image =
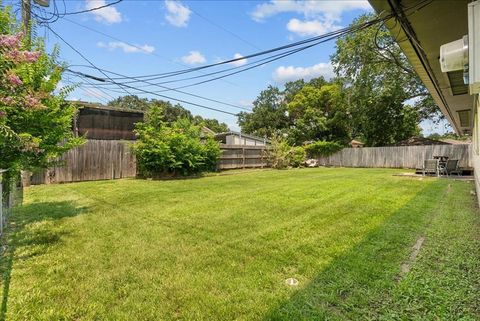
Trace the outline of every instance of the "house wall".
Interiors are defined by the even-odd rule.
[[[480,109],[480,102],[477,94],[474,100],[474,121],[472,143],[472,164],[474,168],[475,183],[476,187],[477,195],[479,203],[480,205],[480,117],[479,113]]]
[[[227,136],[226,137],[226,144],[229,145],[237,145],[256,146],[265,146],[265,143],[262,141],[260,141],[245,137],[241,137],[237,135],[229,135]]]

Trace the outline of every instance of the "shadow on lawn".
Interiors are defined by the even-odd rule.
[[[420,192],[403,207],[388,217],[381,225],[371,232],[359,243],[345,253],[338,256],[303,288],[293,293],[291,297],[270,311],[265,316],[263,320],[376,320],[380,317],[379,310],[384,309],[389,299],[388,293],[395,285],[400,272],[401,263],[408,258],[417,238],[423,234],[431,218],[435,213],[435,208],[446,189],[444,184],[440,182],[433,182]]]
[[[62,236],[68,234],[65,232],[52,230],[48,228],[36,229],[34,234],[25,229],[32,224],[44,222],[49,222],[75,216],[85,212],[88,208],[75,206],[73,202],[64,202],[43,202],[30,204],[21,206],[14,209],[14,214],[10,219],[9,225],[3,240],[3,252],[0,258],[0,268],[2,292],[2,298],[0,310],[0,321],[5,320],[6,316],[11,274],[14,260],[26,260],[35,256],[42,255],[49,247],[60,241]],[[35,246],[35,250],[26,255],[19,256],[15,256],[16,249],[26,248]]]

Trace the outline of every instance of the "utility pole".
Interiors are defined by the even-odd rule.
[[[31,22],[31,0],[21,0],[22,14],[23,31],[25,36],[27,40],[27,43],[30,44],[31,38],[30,26]]]

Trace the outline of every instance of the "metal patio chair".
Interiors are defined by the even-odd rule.
[[[456,175],[460,176],[462,172],[460,168],[459,167],[459,160],[457,159],[453,159],[451,160],[447,160],[445,166],[440,168],[440,174],[445,174],[448,176],[454,174],[458,174]]]
[[[428,174],[434,174],[437,176],[439,176],[440,172],[439,164],[439,160],[437,159],[426,159],[428,160],[424,160],[424,165],[422,169],[422,172],[423,176],[424,176]]]

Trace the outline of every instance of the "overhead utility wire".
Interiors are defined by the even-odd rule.
[[[302,40],[297,42],[282,46],[266,50],[241,57],[227,60],[212,64],[191,68],[169,72],[146,75],[131,76],[134,78],[149,78],[154,79],[151,77],[157,77],[161,76],[170,77],[182,74],[218,66],[240,61],[246,59],[248,59],[278,51],[284,50],[320,40],[324,38],[343,33],[347,31],[355,31],[388,20],[396,16],[393,12],[383,17],[377,16],[377,18],[370,20],[361,25],[352,27],[348,27],[329,32],[322,35]],[[406,9],[407,10],[413,10],[417,11],[429,4],[432,0],[424,0]],[[116,80],[124,79],[126,78],[112,78]]]
[[[140,91],[143,93],[147,94],[151,94],[159,97],[172,100],[190,105],[196,106],[202,108],[207,109],[219,112],[235,116],[239,115],[237,114],[223,110],[218,109],[199,104],[190,102],[185,100],[175,98],[149,91],[141,89],[138,89],[132,86],[115,83],[119,86],[124,86],[128,88]],[[69,72],[78,74],[79,75],[87,78],[91,78],[91,75],[85,74],[80,72],[74,71],[67,69]],[[96,80],[98,79],[93,79]]]
[[[230,112],[207,106],[168,96],[159,94],[154,92],[144,90],[135,88],[135,87],[119,83],[117,83],[102,71],[100,72],[105,75],[109,81],[116,84],[129,95],[132,95],[129,91],[124,88],[126,88],[140,91],[144,93],[149,94],[176,101],[195,106],[202,108],[211,110],[231,115],[236,116],[237,114]],[[46,27],[53,33],[69,47],[73,50],[91,65],[91,66],[100,71],[100,69],[87,58],[78,50],[64,39],[57,33],[51,28],[48,26]],[[78,75],[98,81],[107,81],[107,80],[94,76],[85,74],[80,72],[77,72],[67,69],[70,72],[76,73]]]
[[[269,57],[262,59],[264,61],[260,63],[254,62],[252,66],[244,68],[238,71],[229,73],[228,74],[184,86],[173,88],[173,90],[176,90],[193,86],[209,82],[216,80],[246,71],[260,66],[285,57],[307,49],[317,45],[331,40],[339,36],[343,35],[363,29],[371,26],[374,22],[369,22],[359,26],[345,30],[341,33],[336,33],[333,35],[311,44],[285,52]],[[122,82],[122,84],[131,83],[141,82],[148,83],[148,86],[153,85],[158,85],[163,83],[151,83],[131,77],[127,77],[127,79],[133,79],[133,81],[126,82]],[[220,72],[210,73],[213,74],[222,73],[227,71],[218,71]],[[181,81],[179,80],[175,80],[170,82]],[[107,83],[104,85],[113,85],[108,83]],[[197,78],[200,76],[192,77],[193,78]],[[108,73],[110,71],[103,70]],[[119,79],[113,77],[111,79]],[[236,69],[235,67],[230,69]],[[136,88],[140,88],[137,85]]]
[[[51,32],[68,46],[93,67],[95,68],[101,73],[108,79],[112,81],[113,81],[108,75],[96,67],[96,65],[94,64],[78,50],[64,39],[49,26],[47,24],[46,26]],[[124,89],[122,85],[120,85],[120,89],[121,87],[123,91],[127,93],[127,95],[131,95],[131,94],[128,90]]]
[[[213,102],[221,104],[235,108],[248,111],[252,110],[250,109],[229,103],[214,99],[191,93],[184,91],[179,90],[158,84],[151,83],[146,81],[141,81],[149,85],[150,86],[156,86],[161,88],[165,90],[166,91],[173,91],[186,95],[194,97]],[[92,68],[101,72],[105,75],[106,73],[123,77],[129,77],[122,74],[110,71],[91,65],[90,68]],[[57,36],[58,36],[58,33],[53,33]],[[65,40],[61,38],[60,38],[59,39],[63,41]],[[53,30],[49,27],[48,28],[49,30]],[[107,77],[111,80],[113,78]]]

